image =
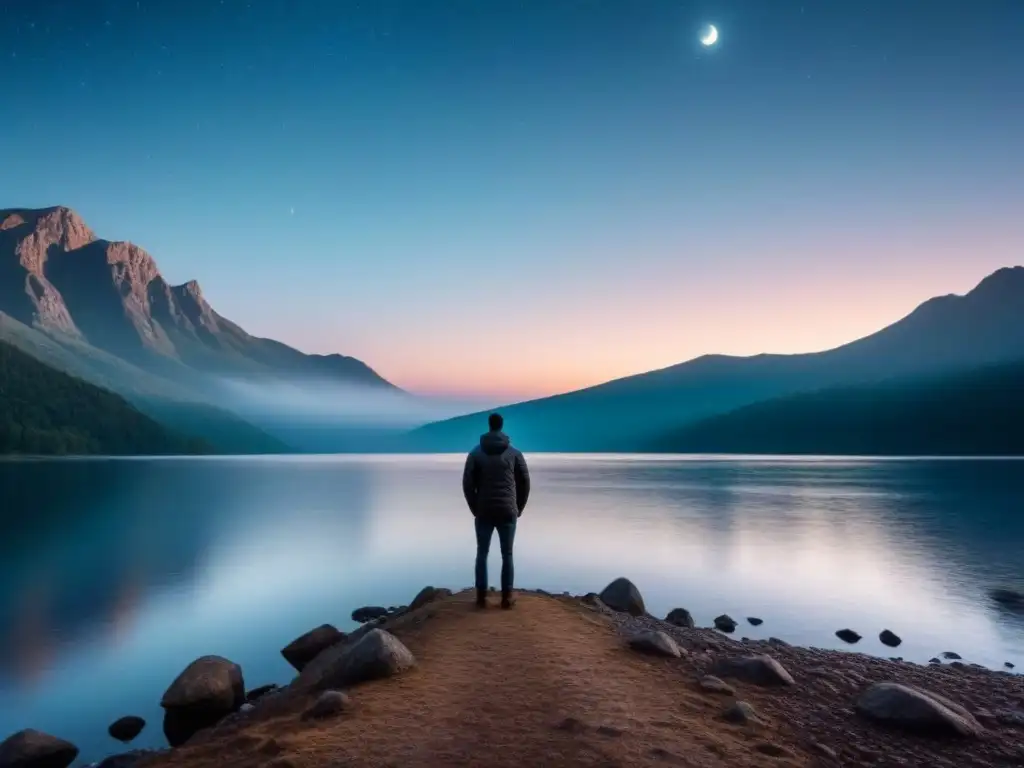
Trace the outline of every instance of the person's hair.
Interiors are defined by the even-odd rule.
[[[503,427],[503,417],[498,413],[492,413],[488,418],[488,423],[490,431],[500,431]]]

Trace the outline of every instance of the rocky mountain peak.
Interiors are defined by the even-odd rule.
[[[45,209],[20,209],[0,211],[1,229],[8,231],[18,239],[16,250],[21,265],[31,273],[40,275],[53,247],[65,252],[77,249],[95,240],[96,236],[79,215],[64,206]]]
[[[172,286],[172,290],[179,299],[190,299],[197,302],[204,302],[202,291],[198,281],[194,280],[190,280],[178,286]]]

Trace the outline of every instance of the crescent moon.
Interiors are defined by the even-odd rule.
[[[708,26],[707,32],[699,39],[704,46],[708,47],[716,43],[718,39],[718,30],[714,24]]]

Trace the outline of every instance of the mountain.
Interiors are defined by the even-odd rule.
[[[700,421],[664,435],[651,443],[650,450],[686,453],[797,454],[838,455],[957,455],[1024,456],[1024,360],[955,372],[889,380],[883,382],[797,394],[758,403]]]
[[[692,422],[763,400],[803,391],[882,380],[888,378],[941,372],[1024,358],[1024,266],[997,270],[964,296],[951,295],[929,299],[904,318],[870,336],[825,352],[789,355],[765,354],[748,357],[709,355],[657,371],[623,378],[579,391],[503,407],[507,428],[519,447],[529,450],[566,451],[645,451],[659,435]],[[484,412],[433,423],[411,433],[409,442],[416,450],[461,451],[472,445],[486,425]]]
[[[286,384],[309,395],[309,402],[341,398],[365,391],[396,398],[409,398],[360,360],[342,355],[308,355],[277,341],[253,336],[212,309],[196,280],[172,286],[162,276],[152,256],[133,243],[101,240],[72,209],[58,207],[43,209],[0,209],[0,337],[48,364],[127,397],[137,407],[165,423],[213,439],[221,450],[248,452],[278,452],[290,449],[259,422],[266,415],[270,424],[287,420],[274,396],[246,399],[265,385]],[[339,388],[333,395],[325,394],[327,386]]]
[[[194,376],[195,371],[224,375],[276,374],[291,377],[310,376],[385,388],[395,388],[361,361],[339,355],[307,355],[284,344],[251,335],[213,310],[195,280],[172,286],[162,276],[151,256],[133,243],[99,240],[81,218],[67,207],[36,210],[22,209],[0,210],[0,309],[23,324],[85,341],[138,366],[172,378]]]
[[[188,454],[209,452],[211,446],[200,440],[192,439],[170,431],[136,409],[119,396],[47,366],[12,345],[0,341],[0,454],[94,454],[111,455],[134,454]]]

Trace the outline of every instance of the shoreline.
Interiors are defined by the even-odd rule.
[[[620,579],[605,588],[600,596],[595,593],[579,596],[536,590],[518,590],[519,604],[511,611],[472,611],[470,590],[453,594],[447,589],[424,588],[407,608],[360,608],[353,612],[353,620],[366,619],[360,628],[347,635],[328,625],[315,628],[281,651],[299,673],[287,686],[265,686],[246,692],[241,669],[222,659],[184,686],[192,691],[176,702],[171,690],[180,684],[176,681],[164,696],[164,731],[168,734],[168,721],[175,712],[186,712],[204,696],[212,701],[219,699],[221,710],[199,724],[186,722],[175,739],[176,747],[156,750],[132,750],[87,764],[99,768],[146,768],[212,765],[224,758],[233,736],[274,720],[297,721],[284,727],[284,733],[301,733],[311,718],[319,722],[321,718],[307,714],[329,687],[345,691],[334,705],[340,708],[326,719],[349,720],[352,700],[359,701],[365,690],[383,690],[406,677],[414,681],[423,676],[428,665],[419,663],[421,654],[428,656],[439,641],[433,636],[448,633],[451,626],[467,621],[488,622],[492,647],[471,646],[460,652],[464,658],[459,663],[487,662],[475,657],[492,653],[510,636],[539,630],[531,626],[536,614],[549,613],[565,624],[557,633],[557,643],[572,643],[579,632],[591,636],[594,646],[604,644],[635,676],[647,674],[642,670],[631,669],[630,665],[675,662],[674,675],[682,674],[716,705],[732,698],[750,708],[754,715],[736,714],[761,729],[787,721],[786,706],[801,712],[801,718],[821,718],[804,710],[803,703],[775,694],[763,700],[742,690],[749,681],[740,673],[741,684],[736,684],[722,665],[729,659],[770,657],[792,676],[786,690],[806,691],[817,706],[846,697],[842,711],[853,719],[853,723],[819,723],[820,747],[801,743],[797,734],[780,735],[777,746],[800,765],[800,754],[813,755],[816,764],[854,765],[829,756],[828,750],[845,755],[842,733],[855,723],[863,726],[866,719],[850,708],[866,686],[885,682],[914,687],[939,700],[952,699],[946,714],[962,704],[971,727],[979,730],[970,740],[988,747],[984,752],[1024,760],[1024,745],[1018,753],[1005,743],[1008,739],[1024,744],[1024,677],[1007,669],[994,670],[953,659],[952,663],[922,664],[868,655],[851,646],[847,651],[794,646],[778,639],[752,640],[710,628],[694,627],[688,613],[677,608],[665,620],[644,611],[642,595],[630,582]],[[360,679],[336,676],[339,659],[349,659],[356,647],[365,649],[369,641],[377,642],[381,637],[394,641],[411,660],[406,665],[379,675],[380,670]],[[871,726],[881,741],[906,750],[905,739],[921,739],[914,729]],[[918,751],[922,760],[948,738],[918,743],[919,750],[911,749],[902,764],[943,765],[933,761],[915,762]],[[73,757],[62,765],[60,760],[45,765],[62,767],[70,765],[78,749],[57,738],[39,734],[38,740]],[[274,768],[305,768],[318,763],[275,756]],[[717,712],[711,732],[728,733],[730,728]],[[673,684],[655,678],[644,683],[648,691]],[[235,762],[231,765],[269,765],[266,754],[258,753],[263,762]],[[338,685],[324,684],[316,675],[334,675]],[[385,667],[395,659],[391,646],[384,648]],[[0,748],[0,768],[7,768],[3,760],[10,738]],[[584,723],[588,714],[585,709],[571,716]],[[160,723],[141,724],[138,730],[160,728]],[[999,765],[992,761],[960,763],[971,765]],[[538,690],[552,682],[545,677],[539,679]],[[528,699],[534,694],[525,689],[517,694]],[[713,764],[746,765],[735,760]],[[31,768],[38,763],[26,762],[19,764]],[[447,697],[455,694],[444,691],[436,695]],[[522,662],[532,668],[532,657]],[[599,709],[605,705],[596,703],[590,706]],[[998,744],[993,748],[993,733]]]

